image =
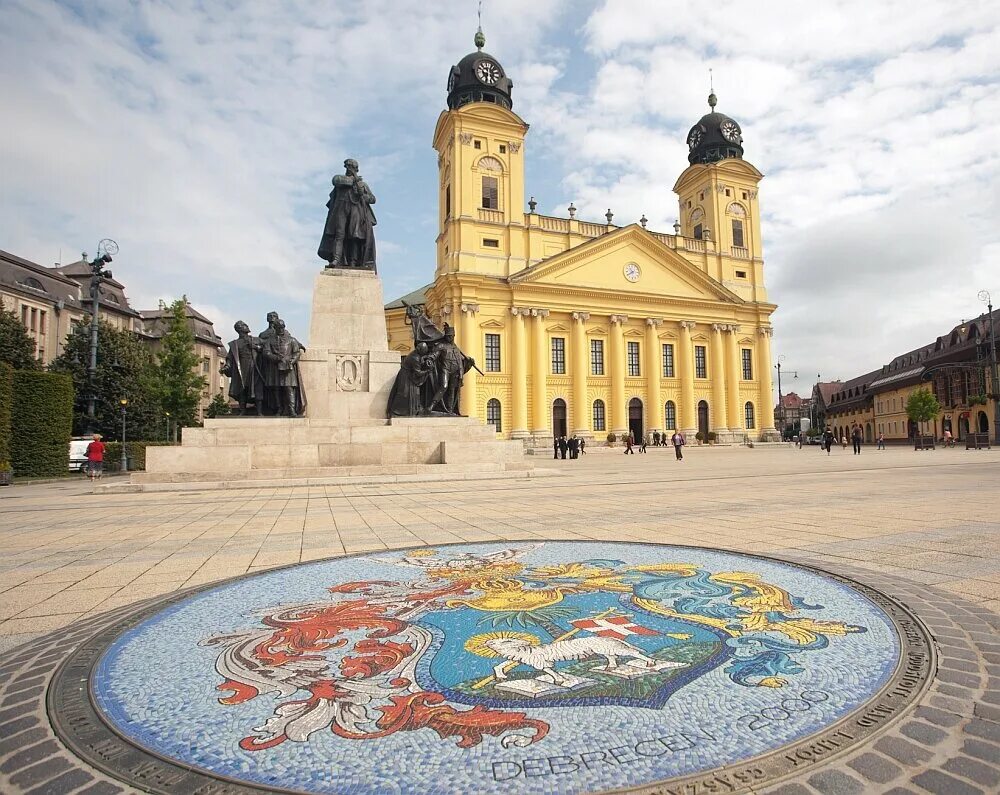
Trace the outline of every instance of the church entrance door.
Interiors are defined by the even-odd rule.
[[[698,425],[697,429],[702,435],[703,440],[707,441],[709,429],[709,407],[707,402],[703,400],[698,402],[697,411],[697,421]]]
[[[552,424],[553,434],[555,438],[559,438],[563,436],[568,436],[567,431],[567,409],[565,401],[558,397],[553,403],[552,408]]]
[[[643,437],[644,430],[643,423],[643,408],[642,401],[637,398],[633,398],[629,401],[628,408],[628,417],[629,429],[632,433],[637,444]]]

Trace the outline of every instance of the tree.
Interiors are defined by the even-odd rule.
[[[933,419],[940,413],[942,408],[940,403],[930,390],[926,388],[920,388],[911,393],[907,399],[905,406],[905,410],[909,419],[916,423],[925,423]]]
[[[214,395],[209,405],[206,409],[206,416],[210,418],[215,418],[220,416],[229,415],[232,411],[228,400],[221,392]]]
[[[15,370],[38,370],[41,366],[35,355],[35,343],[25,327],[20,321],[13,310],[6,309],[0,299],[0,362],[5,362],[11,365]]]
[[[162,412],[159,402],[153,358],[148,348],[135,333],[116,329],[106,322],[98,322],[97,398],[95,404],[96,425],[93,429],[110,439],[118,438],[121,430],[120,399],[128,399],[128,413],[129,437],[137,439],[157,439],[162,437]],[[63,347],[63,353],[50,364],[50,371],[71,375],[75,392],[73,426],[73,435],[81,435],[90,429],[87,413],[89,392],[87,369],[90,357],[90,323],[80,323],[72,330]]]
[[[167,333],[163,336],[157,358],[158,391],[162,408],[171,414],[176,427],[196,425],[196,414],[202,391],[207,382],[196,369],[202,362],[195,349],[195,336],[187,321],[187,302],[185,296],[170,305],[171,316]]]

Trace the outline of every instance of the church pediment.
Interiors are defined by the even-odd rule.
[[[586,288],[623,293],[654,295],[658,297],[723,301],[730,303],[745,303],[740,297],[687,261],[678,253],[637,225],[632,225],[593,239],[510,276],[511,283]]]

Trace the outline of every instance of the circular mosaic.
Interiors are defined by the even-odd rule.
[[[75,751],[95,765],[149,791],[359,793],[568,793],[640,788],[664,781],[663,793],[679,792],[696,780],[714,780],[731,791],[762,784],[852,746],[880,728],[918,695],[933,663],[926,636],[916,619],[879,592],[822,572],[760,557],[690,547],[600,542],[510,543],[382,552],[306,564],[249,576],[174,597],[120,623],[79,649],[60,671],[48,698],[53,724]]]

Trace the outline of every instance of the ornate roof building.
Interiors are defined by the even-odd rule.
[[[438,159],[439,216],[434,279],[423,288],[385,306],[390,346],[402,353],[412,348],[403,303],[422,303],[433,320],[455,326],[459,345],[476,360],[484,374],[468,373],[462,392],[462,413],[482,417],[505,436],[546,443],[555,435],[603,436],[631,431],[638,437],[654,430],[714,433],[721,442],[774,437],[770,341],[773,304],[768,301],[764,280],[758,187],[763,174],[743,158],[742,130],[732,118],[715,111],[716,95],[709,96],[710,111],[691,128],[689,164],[674,182],[680,212],[672,233],[646,229],[646,220],[616,225],[610,209],[602,222],[578,219],[571,203],[564,218],[539,214],[533,198],[526,202],[524,158],[529,125],[515,113],[510,77],[497,59],[483,50],[485,39],[478,31],[474,50],[449,70],[447,102],[432,136]]]

